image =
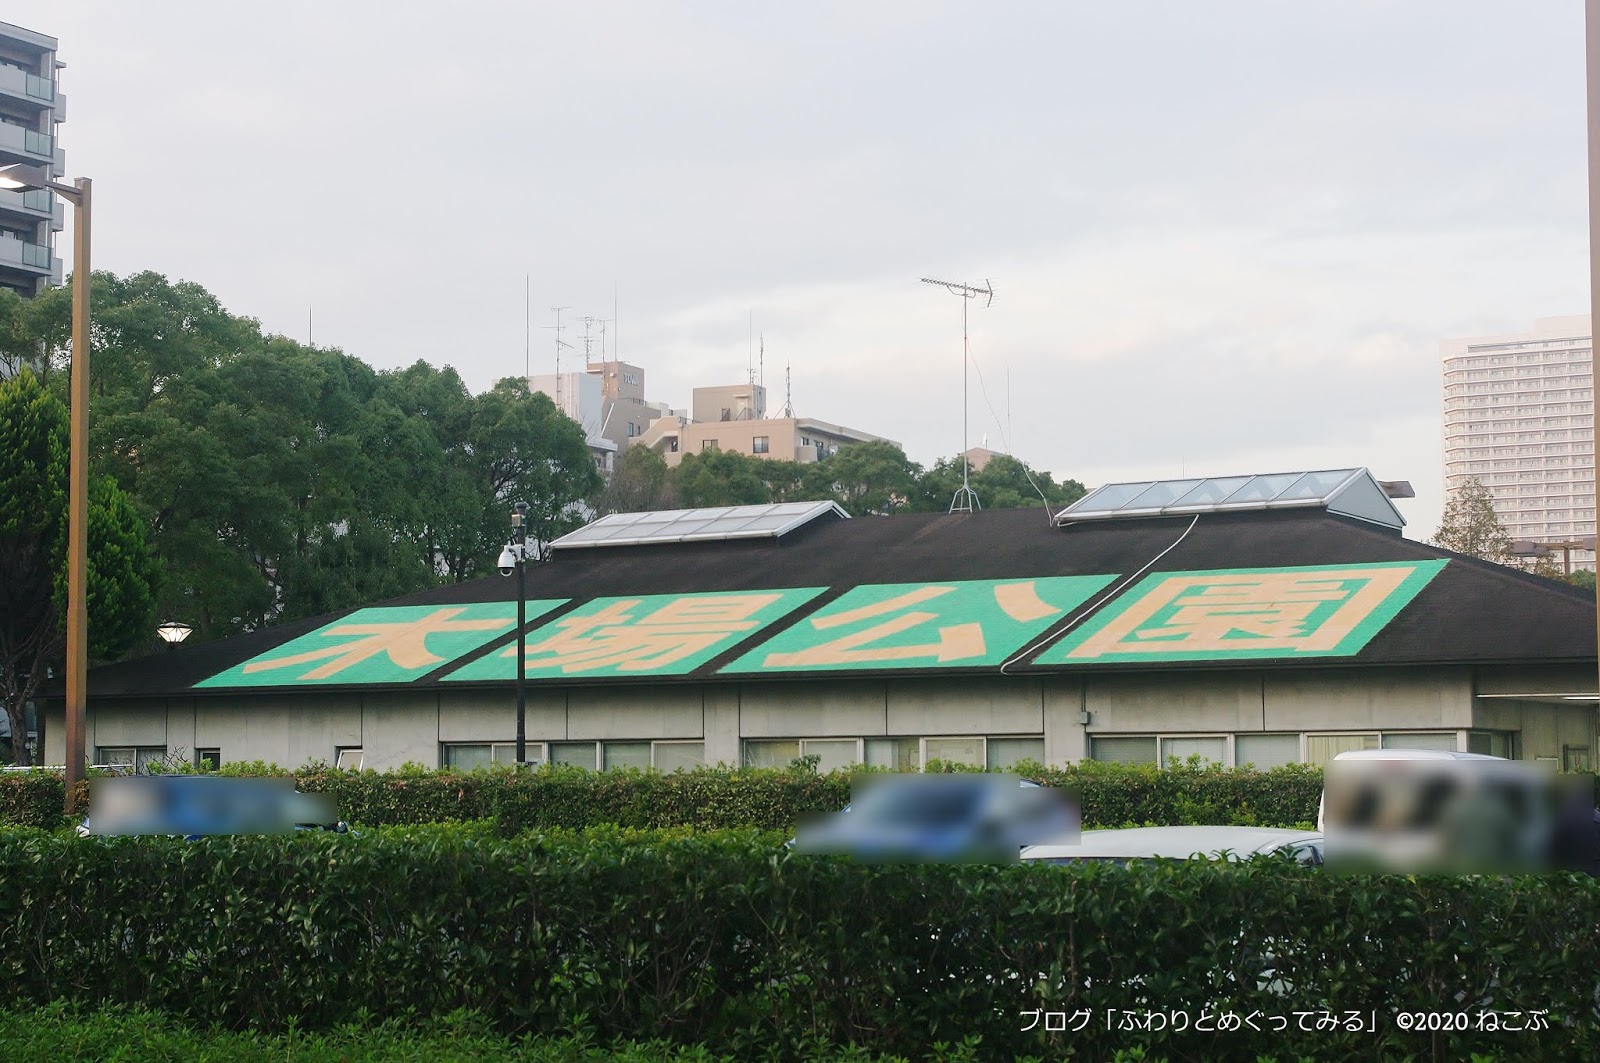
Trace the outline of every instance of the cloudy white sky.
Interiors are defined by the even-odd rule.
[[[687,407],[691,387],[743,379],[751,318],[766,340],[766,382],[780,403],[787,361],[798,412],[893,437],[924,464],[961,449],[960,302],[917,278],[992,279],[998,298],[972,317],[972,350],[991,403],[972,379],[972,435],[1057,475],[1095,484],[1120,479],[1354,465],[1415,483],[1408,535],[1431,535],[1441,511],[1439,339],[1528,328],[1535,317],[1588,311],[1581,2],[1500,0],[955,3],[936,0],[817,3],[283,2],[251,5],[166,1],[154,4],[44,3],[6,17],[61,40],[68,173],[96,180],[95,266],[121,273],[146,269],[205,284],[231,309],[302,340],[314,305],[314,339],[386,368],[424,359],[456,366],[476,391],[523,367],[525,277],[532,290],[534,371],[553,369],[550,306],[608,319],[618,292],[620,356],[644,366],[650,397]]]

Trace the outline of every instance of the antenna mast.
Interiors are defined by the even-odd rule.
[[[968,366],[969,360],[968,319],[968,303],[980,295],[986,297],[986,308],[992,304],[994,294],[991,282],[986,279],[984,287],[980,288],[961,283],[943,281],[924,277],[920,282],[944,287],[951,293],[962,298],[963,382],[963,439],[962,444],[963,478],[961,487],[956,490],[948,512],[969,512],[982,508],[976,492],[970,487],[968,444]]]
[[[785,374],[785,403],[781,414],[782,419],[793,419],[795,415],[792,403],[791,364],[786,361]]]
[[[564,406],[562,382],[560,367],[561,352],[562,348],[572,349],[572,345],[565,342],[562,338],[564,327],[561,321],[561,313],[570,307],[563,306],[549,308],[554,312],[556,321],[555,326],[542,326],[546,328],[553,328],[555,335],[555,374],[556,378],[555,387],[555,402],[558,408],[564,412],[568,412]]]

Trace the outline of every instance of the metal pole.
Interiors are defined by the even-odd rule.
[[[1594,321],[1600,314],[1600,0],[1585,0],[1586,78],[1589,198],[1590,311],[1591,319],[1591,447],[1596,509],[1596,516],[1600,519],[1600,444],[1600,400],[1600,347],[1595,344]],[[1600,594],[1596,594],[1597,636],[1600,636]],[[1597,643],[1597,657],[1600,657],[1600,643]]]
[[[76,182],[72,312],[72,357],[70,374],[69,514],[65,727],[66,749],[65,780],[65,811],[76,813],[80,786],[85,777],[86,679],[88,661],[86,597],[87,569],[87,493],[91,262],[90,257],[91,208],[91,180],[79,177]]]
[[[526,737],[525,722],[526,704],[525,697],[526,675],[526,644],[523,630],[526,619],[525,557],[519,555],[517,564],[518,582],[518,608],[517,621],[518,627],[516,737],[516,761],[519,766],[526,764]]]
[[[963,293],[963,430],[963,489],[970,492],[968,476],[969,463],[968,456],[969,445],[968,430],[969,404],[968,391],[969,356],[968,331],[968,309],[971,299],[970,294]]]
[[[524,633],[526,605],[526,588],[525,577],[527,546],[527,529],[526,514],[529,508],[526,502],[518,502],[513,520],[517,547],[518,610],[517,617],[517,686],[516,733],[515,759],[519,768],[526,765],[526,641]]]

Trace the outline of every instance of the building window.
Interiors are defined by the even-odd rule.
[[[1133,764],[1158,764],[1157,739],[1153,736],[1091,736],[1089,750],[1091,759],[1112,763]]]
[[[1447,732],[1385,733],[1381,740],[1381,749],[1424,749],[1429,750],[1458,751],[1458,734],[1454,731]]]
[[[1161,763],[1164,765],[1174,758],[1181,762],[1187,762],[1190,757],[1198,757],[1202,763],[1221,765],[1226,764],[1226,753],[1227,739],[1222,736],[1204,736],[1200,737],[1165,737],[1161,739]]]
[[[166,746],[135,746],[131,747],[98,747],[96,753],[96,765],[140,773],[147,773],[152,766],[159,765],[166,755]]]
[[[220,748],[202,748],[195,750],[195,766],[203,770],[216,771],[220,769],[221,765]]]
[[[752,445],[752,454],[765,454],[769,453],[769,437],[765,435],[753,436]]]
[[[1259,770],[1267,770],[1299,762],[1300,756],[1300,736],[1296,733],[1236,735],[1234,741],[1234,764],[1238,767],[1252,766]]]
[[[692,769],[704,765],[704,744],[702,740],[631,740],[625,741],[576,742],[549,743],[549,763],[582,767],[588,769],[630,769],[669,772]]]
[[[714,439],[702,440],[702,452],[714,452],[720,450],[718,440]]]
[[[1587,773],[1593,770],[1589,746],[1581,746],[1563,745],[1562,752],[1561,771],[1570,773],[1577,772]]]
[[[472,770],[497,766],[510,766],[516,763],[514,742],[487,742],[483,743],[452,743],[444,746],[442,760],[445,766],[461,770]],[[526,755],[530,763],[542,764],[545,758],[544,743],[525,743]]]
[[[1483,731],[1469,731],[1468,735],[1467,752],[1495,756],[1507,759],[1516,759],[1515,736],[1512,732]]]
[[[743,763],[748,767],[784,768],[797,758],[813,756],[818,757],[817,770],[824,773],[853,767],[863,762],[862,751],[863,740],[855,738],[746,740],[744,744]]]
[[[934,759],[964,766],[981,768],[986,766],[984,739],[980,737],[941,737],[924,739],[924,766]]]
[[[986,740],[986,766],[992,770],[1009,770],[1020,761],[1032,761],[1044,763],[1044,738],[991,737]]]
[[[364,751],[362,747],[337,747],[335,765],[337,769],[358,771],[364,768]]]
[[[920,741],[916,738],[866,738],[864,742],[864,762],[866,766],[902,772],[914,772],[920,770]]]
[[[1319,768],[1324,766],[1336,756],[1358,749],[1378,749],[1378,736],[1374,734],[1338,735],[1317,735],[1307,734],[1306,739],[1306,763]]]

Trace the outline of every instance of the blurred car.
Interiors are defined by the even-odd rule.
[[[841,812],[804,823],[792,844],[798,853],[841,854],[867,860],[894,861],[960,861],[1014,863],[1025,846],[1049,840],[1075,840],[1082,824],[1073,794],[1007,775],[977,774],[899,774],[858,780],[855,800]]]
[[[1327,835],[1329,864],[1338,869],[1400,873],[1449,873],[1482,874],[1524,873],[1563,868],[1596,872],[1597,846],[1593,782],[1588,776],[1557,776],[1552,766],[1451,751],[1393,749],[1352,751],[1340,754],[1327,767],[1318,823]]]
[[[1084,831],[1077,842],[1068,844],[1037,844],[1022,850],[1022,861],[1064,864],[1094,861],[1124,864],[1132,860],[1149,859],[1186,860],[1196,856],[1208,859],[1242,860],[1266,855],[1287,854],[1303,865],[1320,866],[1323,861],[1323,838],[1321,832],[1245,826],[1168,826]]]
[[[177,835],[190,839],[211,835],[286,833],[302,830],[348,831],[348,826],[338,819],[335,807],[327,795],[300,793],[290,780],[201,775],[154,775],[95,779],[91,781],[89,813],[77,827],[78,836]]]

